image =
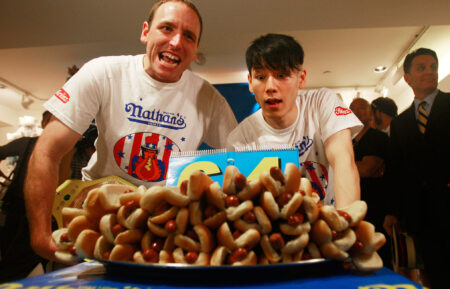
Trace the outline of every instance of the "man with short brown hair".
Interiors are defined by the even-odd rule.
[[[94,118],[98,129],[96,149],[87,166],[82,170],[83,180],[91,180],[112,175],[118,176],[134,184],[149,187],[155,185],[164,185],[171,153],[197,149],[202,142],[216,148],[225,147],[227,134],[237,125],[235,117],[224,97],[211,85],[187,69],[197,55],[202,25],[198,11],[189,1],[169,0],[156,3],[149,20],[143,23],[140,39],[146,46],[146,53],[142,55],[114,56],[96,58],[85,64],[44,106],[57,118],[48,124],[37,144],[30,161],[30,167],[26,187],[26,198],[31,230],[31,243],[36,252],[45,258],[57,261],[54,253],[57,249],[51,237],[51,213],[55,191],[57,187],[58,164],[63,156],[71,149]],[[157,160],[152,161],[137,157],[142,146],[158,149]]]

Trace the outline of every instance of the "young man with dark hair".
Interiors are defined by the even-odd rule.
[[[250,91],[254,94],[261,109],[241,122],[228,138],[228,147],[255,149],[262,146],[268,146],[291,145],[299,148],[299,155],[300,167],[302,174],[310,179],[314,188],[319,194],[326,204],[334,204],[339,208],[344,207],[356,200],[360,199],[359,176],[354,160],[352,144],[352,136],[356,135],[362,127],[361,123],[355,116],[331,90],[325,88],[303,92],[299,94],[299,89],[304,87],[306,79],[306,71],[303,67],[303,60],[304,54],[301,46],[292,36],[277,34],[267,34],[256,39],[246,51],[246,60],[249,73],[248,78]]]
[[[438,61],[436,53],[432,50],[427,48],[419,48],[406,56],[404,63],[404,78],[415,94],[412,105],[391,122],[391,160],[389,168],[391,185],[390,196],[396,201],[390,212],[397,216],[388,215],[385,220],[384,226],[387,232],[391,234],[393,224],[399,222],[414,239],[416,243],[417,253],[422,259],[426,276],[430,278],[432,288],[448,288],[448,272],[450,272],[450,220],[448,213],[450,206],[450,171],[448,167],[450,162],[450,93],[441,92],[438,88]]]
[[[51,214],[55,191],[57,187],[58,164],[63,156],[70,151],[94,118],[98,131],[96,149],[87,166],[82,170],[83,180],[91,180],[112,175],[118,176],[136,185],[164,185],[171,151],[196,150],[203,141],[214,148],[225,148],[227,135],[237,124],[235,117],[225,98],[210,84],[187,69],[192,61],[196,59],[202,25],[199,13],[188,0],[164,0],[155,4],[150,21],[143,22],[140,40],[146,47],[146,53],[141,55],[100,57],[86,63],[44,106],[57,118],[48,124],[38,142],[30,160],[30,166],[25,190],[31,229],[31,243],[36,252],[48,259],[57,261],[54,253],[57,249],[51,237]],[[132,161],[139,154],[141,145],[158,148],[157,162],[146,163],[139,175],[132,171]],[[159,171],[160,175],[150,181],[141,177],[152,171]]]

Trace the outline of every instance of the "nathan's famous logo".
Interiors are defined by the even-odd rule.
[[[67,103],[70,99],[70,95],[62,88],[58,90],[55,94],[56,97],[64,103]]]
[[[353,112],[349,109],[344,107],[338,106],[339,107],[335,107],[335,114],[338,116],[343,115],[347,115]]]
[[[314,142],[313,139],[309,138],[308,136],[304,136],[302,140],[303,141],[296,142],[294,146],[299,149],[299,157],[300,157],[307,152],[309,148],[313,145]]]
[[[170,156],[173,151],[180,151],[179,147],[170,139],[165,136],[153,133],[145,133],[141,132],[128,135],[120,139],[114,146],[114,157],[117,165],[128,174],[139,180],[150,182],[158,182],[166,179],[166,177]]]
[[[164,112],[155,109],[151,110],[146,110],[141,106],[133,103],[129,103],[125,105],[125,110],[129,115],[128,120],[135,122],[158,127],[163,127],[176,130],[185,128],[186,124],[183,116],[177,113]]]

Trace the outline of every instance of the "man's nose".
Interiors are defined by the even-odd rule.
[[[170,41],[170,45],[173,47],[178,47],[180,45],[181,41],[181,33],[175,33],[172,37]]]
[[[276,92],[277,88],[277,80],[272,76],[268,76],[266,83],[266,91],[267,93],[271,93]]]

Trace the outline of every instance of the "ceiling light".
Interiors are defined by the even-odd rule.
[[[377,66],[374,70],[375,73],[382,73],[386,71],[387,69],[387,67],[385,66]]]

